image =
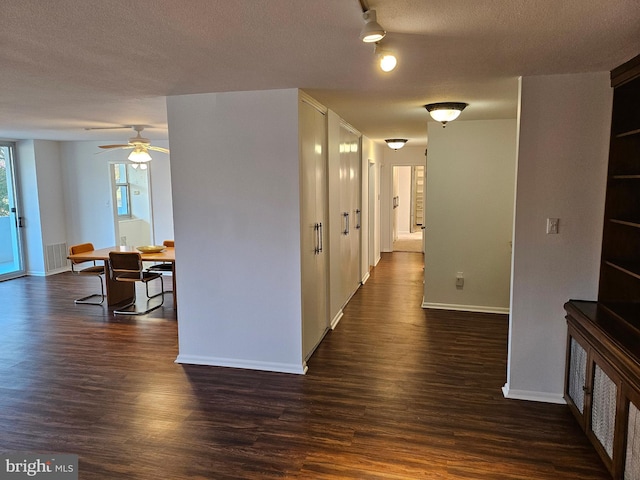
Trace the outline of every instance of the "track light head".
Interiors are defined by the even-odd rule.
[[[397,59],[395,55],[391,52],[383,49],[379,43],[376,43],[375,49],[375,53],[379,61],[379,65],[382,71],[387,72],[394,70],[397,65]]]
[[[363,42],[368,43],[374,43],[380,41],[386,35],[386,31],[382,27],[377,21],[376,12],[375,10],[368,10],[363,13],[363,19],[365,20],[365,24],[360,34],[360,38]]]

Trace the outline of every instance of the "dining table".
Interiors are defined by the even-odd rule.
[[[170,263],[172,267],[173,300],[174,308],[177,306],[176,295],[175,252],[174,247],[165,247],[162,251],[145,253],[131,246],[113,246],[70,255],[66,258],[79,262],[86,261],[102,261],[104,265],[106,282],[106,297],[108,306],[115,306],[126,302],[130,302],[135,296],[135,284],[131,282],[119,282],[112,279],[109,273],[109,252],[135,252],[140,253],[143,262],[164,263]]]

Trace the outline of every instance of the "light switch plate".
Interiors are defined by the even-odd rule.
[[[546,233],[549,234],[558,234],[559,232],[559,218],[547,218],[547,222]]]

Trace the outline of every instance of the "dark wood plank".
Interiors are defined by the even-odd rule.
[[[607,472],[566,406],[503,399],[501,389],[506,377],[507,316],[422,310],[422,254],[398,252],[385,255],[367,282],[351,300],[337,329],[329,334],[311,358],[306,376],[223,368],[177,365],[177,317],[169,295],[164,307],[144,317],[113,317],[108,308],[74,304],[72,299],[96,287],[87,279],[65,274],[45,278],[24,278],[0,283],[0,452],[70,452],[80,455],[80,479],[253,479],[276,478],[323,479],[571,479],[592,480],[609,478]]]

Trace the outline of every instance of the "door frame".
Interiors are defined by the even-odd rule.
[[[9,158],[5,158],[5,167],[8,173],[7,178],[7,189],[10,213],[9,220],[11,232],[12,254],[16,268],[10,272],[0,273],[0,281],[11,279],[26,275],[24,235],[23,236],[21,193],[19,189],[19,177],[17,157],[17,147],[15,142],[0,141],[0,147],[6,147],[9,152]]]

